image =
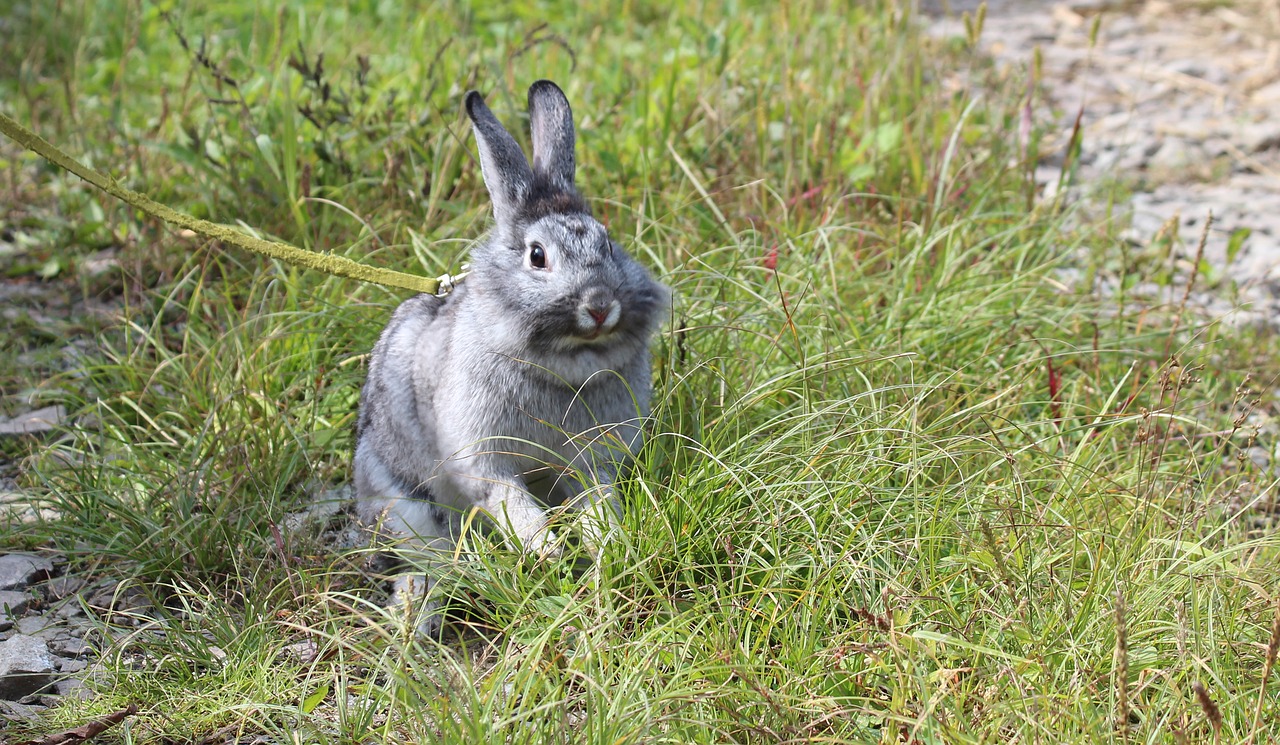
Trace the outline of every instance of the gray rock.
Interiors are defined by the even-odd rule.
[[[1233,151],[1233,145],[1229,139],[1221,136],[1210,136],[1203,141],[1202,146],[1206,155],[1212,158],[1231,155]]]
[[[62,657],[81,657],[86,655],[93,651],[93,647],[80,638],[70,637],[64,637],[50,643],[50,648],[52,652]]]
[[[16,627],[19,634],[31,636],[48,629],[52,624],[42,616],[29,616],[19,619],[16,623]]]
[[[1241,136],[1242,149],[1250,153],[1258,153],[1275,148],[1280,147],[1280,123],[1273,121],[1266,121],[1247,125],[1243,129]]]
[[[53,565],[49,560],[36,555],[19,553],[13,553],[0,556],[0,590],[24,590],[32,583],[47,577],[53,571]]]
[[[1276,81],[1254,91],[1251,96],[1251,102],[1256,106],[1264,108],[1275,107],[1280,106],[1280,81]]]
[[[28,593],[11,590],[0,590],[0,616],[5,616],[11,618],[17,618],[27,611],[33,598]]]
[[[18,634],[0,644],[0,698],[11,701],[43,691],[52,685],[55,670],[52,657],[45,641]]]
[[[66,417],[65,407],[58,405],[45,407],[10,418],[0,418],[0,436],[13,436],[41,434],[52,430],[63,423]]]
[[[25,696],[16,703],[27,705],[33,705],[45,708],[52,708],[60,704],[61,700],[54,694],[41,693]]]
[[[41,507],[39,502],[30,494],[11,488],[6,484],[0,483],[0,512],[13,524],[19,525],[32,523],[42,520],[50,520],[55,519],[59,516],[52,510],[46,507]],[[51,453],[50,457],[58,457]],[[62,451],[50,451],[56,453]]]
[[[42,587],[46,597],[50,601],[63,599],[79,592],[87,586],[88,582],[82,578],[71,576],[64,576],[47,581]]]
[[[77,698],[83,700],[87,700],[93,697],[93,692],[82,679],[72,677],[59,680],[55,683],[55,689],[60,696],[71,698]]]
[[[1174,71],[1178,73],[1198,78],[1205,78],[1208,74],[1208,66],[1203,61],[1194,59],[1180,59],[1171,61],[1166,63],[1166,69]]]
[[[28,722],[37,719],[47,707],[21,704],[15,701],[11,701],[0,699],[0,719],[12,721]]]
[[[308,664],[316,659],[319,651],[318,647],[314,641],[310,640],[299,641],[285,646],[283,650],[286,656],[301,664]]]
[[[65,628],[59,627],[50,627],[31,635],[44,640],[49,646],[64,644],[72,639]]]
[[[88,661],[77,659],[62,659],[59,666],[60,672],[66,674],[80,672],[88,668]]]
[[[1167,138],[1150,158],[1148,164],[1150,168],[1175,171],[1204,160],[1204,152],[1200,147],[1177,138]]]
[[[1133,218],[1125,238],[1143,247],[1166,221],[1181,216],[1174,258],[1183,277],[1195,252],[1204,215],[1211,209],[1217,221],[1204,250],[1210,271],[1200,277],[1200,286],[1213,292],[1216,298],[1195,297],[1194,312],[1233,327],[1280,327],[1280,223],[1280,184],[1273,175],[1280,166],[1280,120],[1274,114],[1280,104],[1280,82],[1265,74],[1274,52],[1272,43],[1243,24],[1223,23],[1214,14],[1174,11],[1175,3],[1145,3],[1137,0],[989,1],[983,43],[997,66],[1024,70],[1038,45],[1043,84],[1033,101],[1032,122],[1046,134],[1045,165],[1059,165],[1079,111],[1083,128],[1083,155],[1076,165],[1076,186],[1065,195],[1044,194],[1079,202],[1086,214]],[[1225,261],[1229,237],[1238,226],[1254,231],[1233,262]],[[953,18],[929,18],[926,26],[944,36],[963,32]],[[1127,203],[1113,203],[1112,182],[1134,191]],[[951,85],[982,86],[972,76],[957,70]],[[1090,32],[1099,7],[1108,8],[1097,37]],[[1104,274],[1095,280],[1101,293],[1113,279]],[[1279,470],[1280,456],[1273,450],[1270,467]]]
[[[124,614],[140,614],[151,607],[145,595],[135,587],[123,586],[119,582],[110,581],[89,596],[86,602],[90,609],[103,614],[109,614],[114,611]]]
[[[80,260],[77,269],[82,276],[93,278],[103,275],[119,267],[118,249],[103,249]]]
[[[319,527],[328,523],[354,500],[354,486],[349,484],[342,486],[324,490],[312,495],[310,503],[303,511],[287,514],[283,524],[288,532],[297,532],[310,528]]]
[[[66,633],[68,637],[75,638],[83,638],[93,630],[93,624],[86,618],[81,616],[66,619]]]
[[[62,603],[54,612],[59,618],[64,619],[78,618],[84,616],[84,611],[78,600],[73,598]]]

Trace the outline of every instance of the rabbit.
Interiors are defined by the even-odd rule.
[[[373,349],[360,402],[353,466],[359,516],[416,543],[427,557],[426,576],[403,575],[396,580],[391,605],[423,601],[419,633],[434,636],[441,632],[440,605],[429,593],[433,585],[431,555],[441,559],[454,549],[463,523],[476,508],[517,547],[546,557],[558,553],[559,541],[548,524],[546,508],[562,506],[593,512],[596,519],[583,520],[583,542],[596,547],[616,525],[619,509],[611,488],[620,468],[639,450],[651,395],[650,340],[667,315],[671,292],[611,239],[575,186],[575,131],[569,100],[557,85],[544,79],[531,85],[528,95],[533,165],[475,90],[467,93],[464,104],[476,137],[483,179],[492,202],[494,225],[489,235],[472,247],[469,274],[445,297],[421,294],[400,304]]]

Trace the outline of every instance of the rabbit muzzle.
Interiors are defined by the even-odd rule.
[[[575,319],[579,336],[587,340],[595,340],[607,335],[617,326],[621,313],[621,303],[609,292],[601,288],[595,288],[585,293],[578,306]]]

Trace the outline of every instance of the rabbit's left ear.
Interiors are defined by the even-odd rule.
[[[548,80],[539,80],[531,86],[528,93],[528,103],[530,116],[533,154],[533,171],[536,178],[544,179],[562,191],[573,192],[575,175],[575,133],[571,108],[565,95],[556,84]]]
[[[491,198],[496,221],[501,224],[509,224],[524,203],[532,187],[533,176],[523,152],[509,132],[499,123],[478,92],[470,91],[465,98],[465,106],[472,123],[479,149],[482,174]]]

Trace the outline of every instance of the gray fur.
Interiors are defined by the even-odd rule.
[[[565,97],[558,87],[549,81],[539,81],[529,88],[528,105],[531,115],[531,136],[534,173],[541,175],[561,190],[573,191],[574,187],[575,171],[575,158],[574,154],[575,136],[571,110]]]
[[[451,551],[463,521],[477,507],[525,549],[548,555],[559,550],[544,513],[547,507],[591,508],[607,522],[617,517],[611,487],[619,467],[639,449],[651,392],[649,343],[669,304],[669,291],[612,241],[573,186],[574,136],[571,109],[559,87],[541,80],[528,93],[536,164],[533,168],[475,91],[467,94],[466,107],[474,125],[484,179],[494,205],[495,227],[487,239],[473,246],[469,276],[445,299],[419,294],[396,310],[373,350],[359,413],[354,475],[362,517],[415,540],[440,561]],[[403,578],[396,587],[399,602],[430,591],[431,578]],[[438,633],[440,620],[430,596],[423,633]],[[530,254],[535,243],[542,248],[546,268],[538,268]]]

